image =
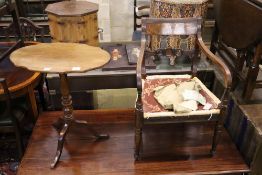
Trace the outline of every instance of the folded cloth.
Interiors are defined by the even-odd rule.
[[[192,78],[192,80],[184,82],[183,82],[177,86],[177,89],[181,95],[185,90],[194,90],[198,91],[202,89],[201,88],[199,84],[194,80]]]
[[[206,99],[198,92],[202,89],[201,88],[198,84],[198,83],[193,80],[185,82],[183,82],[176,86],[175,84],[171,84],[166,86],[159,86],[154,89],[154,96],[157,101],[164,107],[164,109],[173,110],[178,113],[182,113],[194,111],[198,109],[198,103],[205,105],[206,103]]]
[[[175,84],[170,84],[172,85],[164,86],[160,86],[154,89],[155,93],[154,96],[157,100],[164,108],[165,109],[173,109],[173,105],[177,105],[177,104],[182,102],[183,101],[182,96],[178,93],[177,88]]]
[[[206,103],[206,101],[205,97],[202,96],[199,92],[200,91],[192,90],[184,90],[182,94],[183,98],[183,100],[194,100],[198,102],[203,105],[207,104]]]
[[[198,105],[196,101],[194,100],[187,100],[189,101],[184,101],[178,104],[174,109],[175,112],[178,113],[184,113],[188,112],[195,111],[198,109]]]

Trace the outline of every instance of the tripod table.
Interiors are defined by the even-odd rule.
[[[63,117],[58,121],[59,125],[56,125],[57,129],[60,129],[57,150],[54,161],[51,165],[51,168],[54,168],[59,160],[61,155],[65,138],[68,131],[70,127],[73,123],[86,125],[89,131],[98,139],[108,139],[109,135],[104,135],[98,133],[90,127],[88,125],[86,121],[81,121],[74,119],[73,112],[72,99],[70,94],[67,76],[67,73],[85,72],[102,66],[107,63],[110,59],[110,54],[98,47],[89,46],[85,44],[69,43],[43,43],[37,45],[27,46],[19,49],[13,52],[10,57],[11,61],[17,66],[26,68],[32,71],[48,73],[58,73],[60,77],[60,85],[62,97],[61,98],[63,109]]]

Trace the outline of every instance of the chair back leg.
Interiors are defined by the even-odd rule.
[[[19,160],[21,160],[23,156],[24,152],[24,147],[22,138],[21,134],[21,130],[19,128],[18,124],[16,123],[15,122],[14,131],[15,129],[16,143],[18,151]]]
[[[135,155],[134,153],[135,160],[139,160],[140,158],[140,154],[142,146],[142,133],[143,117],[143,112],[142,108],[141,95],[138,95],[138,97],[136,103],[136,107],[135,130]]]

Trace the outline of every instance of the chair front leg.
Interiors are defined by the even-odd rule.
[[[213,138],[211,151],[210,152],[212,156],[214,156],[216,152],[216,149],[220,139],[222,132],[223,123],[221,119],[218,119],[220,120],[216,122],[215,127]],[[222,116],[219,117],[222,118]]]
[[[227,113],[226,108],[228,102],[228,98],[230,90],[230,88],[226,88],[224,92],[221,99],[223,99],[220,101],[222,101],[220,105],[221,105],[220,108],[219,120],[217,121],[216,122],[214,132],[213,138],[211,151],[210,152],[212,156],[216,153],[217,146],[220,140],[222,132],[223,127],[224,119],[225,118]]]
[[[142,140],[142,134],[143,118],[143,111],[142,106],[141,93],[139,94],[138,92],[138,95],[136,103],[136,110],[135,127],[135,152],[134,154],[135,160],[139,160],[140,158],[140,153],[142,145],[141,146]]]

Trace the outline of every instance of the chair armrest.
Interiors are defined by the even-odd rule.
[[[142,32],[141,41],[141,45],[140,52],[137,62],[136,73],[137,89],[137,90],[141,92],[142,90],[142,78],[145,78],[145,61],[144,56],[146,41],[145,36]]]
[[[226,87],[226,88],[230,88],[232,83],[232,78],[231,73],[229,69],[225,63],[218,57],[211,52],[204,43],[200,32],[199,34],[198,32],[197,37],[197,42],[200,48],[204,53],[213,63],[217,65],[222,72],[224,77],[224,83]]]

